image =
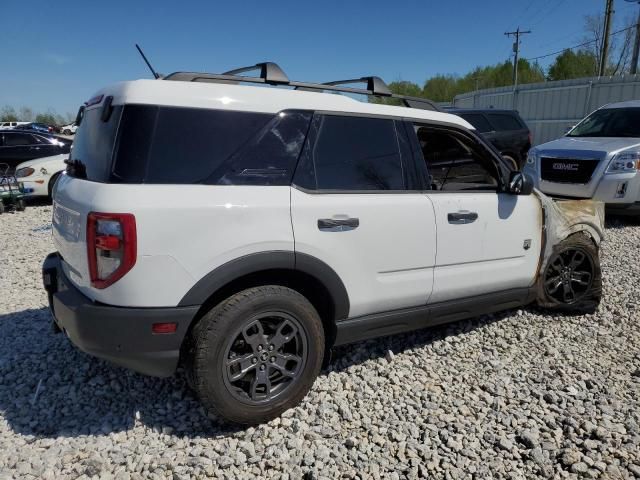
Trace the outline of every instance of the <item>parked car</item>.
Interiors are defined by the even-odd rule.
[[[518,170],[522,167],[532,144],[532,136],[529,129],[516,110],[481,109],[451,109],[447,111],[465,119],[505,157]]]
[[[68,154],[59,154],[49,157],[39,158],[22,163],[17,166],[15,170],[15,178],[25,186],[25,197],[51,197],[53,188],[59,177],[63,173],[67,166],[65,162],[69,156]]]
[[[5,122],[0,122],[0,130],[5,129],[11,129],[19,127],[28,123],[28,122],[8,121],[3,121]]]
[[[19,129],[24,130],[28,130],[35,131],[39,133],[56,133],[53,127],[49,125],[43,123],[33,122],[20,125]]]
[[[191,384],[205,408],[237,423],[261,423],[297,404],[311,387],[331,347],[533,303],[560,310],[593,311],[601,299],[598,246],[603,234],[603,206],[597,202],[553,201],[533,190],[530,178],[512,168],[463,118],[433,110],[428,101],[393,95],[379,77],[366,77],[367,89],[344,88],[343,83],[315,84],[290,81],[276,64],[264,63],[256,77],[179,72],[160,79],[124,82],[101,89],[81,110],[79,126],[66,173],[60,177],[53,192],[53,238],[57,250],[43,261],[43,278],[55,324],[81,350],[146,374],[168,377],[182,361]],[[391,97],[422,109],[363,102],[325,90]],[[304,90],[230,84],[234,83],[277,84]]]
[[[65,135],[73,135],[76,133],[77,127],[76,123],[74,122],[73,122],[69,124],[61,127],[60,126],[61,133]]]
[[[10,130],[0,130],[0,163],[7,163],[12,171],[19,163],[36,158],[48,157],[64,153],[69,153],[71,143],[68,139],[63,139],[50,135],[37,133],[33,131],[29,131],[14,129]]]
[[[538,146],[531,150],[524,170],[532,176],[538,189],[550,195],[574,198],[590,198],[605,202],[608,210],[620,214],[640,214],[640,129],[640,100],[635,100],[607,105],[593,112],[561,138]]]

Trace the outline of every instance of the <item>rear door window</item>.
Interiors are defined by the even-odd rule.
[[[316,115],[312,123],[309,140],[301,158],[295,181],[298,186],[316,190],[337,190],[356,191],[379,190],[404,190],[406,186],[402,159],[394,121],[390,119],[355,117],[335,115]]]
[[[495,130],[502,131],[508,131],[519,130],[524,129],[524,127],[515,116],[507,114],[489,113],[487,115],[495,128]]]

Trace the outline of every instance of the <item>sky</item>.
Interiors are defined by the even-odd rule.
[[[464,74],[476,67],[506,61],[511,54],[512,41],[503,34],[519,27],[533,31],[522,38],[521,55],[526,58],[545,54],[584,42],[584,15],[603,12],[606,0],[513,0],[331,1],[314,2],[296,1],[134,0],[82,1],[0,0],[0,31],[2,35],[2,60],[0,64],[0,106],[29,107],[37,111],[52,109],[60,113],[72,113],[99,88],[114,82],[151,77],[133,44],[139,43],[157,71],[166,74],[179,70],[219,72],[264,61],[273,61],[279,64],[291,79],[318,82],[377,74],[387,81],[408,80],[421,84],[429,77],[439,73]],[[636,14],[638,5],[615,0],[615,25]],[[542,60],[543,67],[554,58]]]

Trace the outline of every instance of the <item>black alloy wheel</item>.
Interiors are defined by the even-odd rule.
[[[308,350],[307,337],[300,322],[292,316],[283,312],[266,312],[249,319],[229,341],[225,354],[225,383],[231,394],[239,401],[251,404],[259,404],[271,401],[286,392],[289,387],[303,372]]]
[[[594,266],[589,254],[579,248],[569,248],[556,254],[555,258],[551,260],[545,274],[544,287],[547,295],[559,302],[569,305],[574,304],[585,296],[590,290],[593,283],[594,275]]]

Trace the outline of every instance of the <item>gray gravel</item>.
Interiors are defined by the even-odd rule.
[[[50,232],[51,206],[37,206],[21,214],[0,215],[0,478],[188,479],[193,477],[310,479],[367,478],[640,478],[640,223],[611,221],[603,254],[605,300],[596,315],[554,317],[534,309],[512,311],[425,331],[342,347],[302,404],[271,423],[256,428],[234,429],[213,418],[208,420],[186,386],[182,372],[165,381],[134,374],[77,351],[63,335],[51,335],[45,295],[40,284],[40,266],[45,254],[53,250]]]

